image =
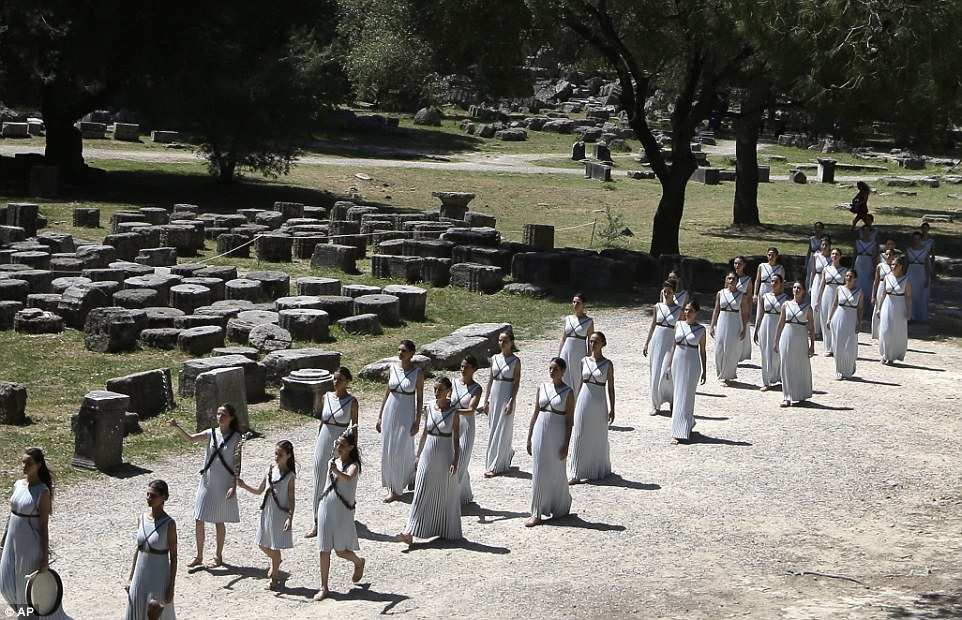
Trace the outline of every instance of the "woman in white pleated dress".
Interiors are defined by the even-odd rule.
[[[603,348],[607,343],[604,333],[596,330],[589,339],[592,354],[583,358],[581,365],[582,386],[575,402],[569,483],[574,484],[603,479],[611,473],[611,468],[608,435],[608,426],[615,421],[615,386],[613,362],[603,356]]]
[[[828,357],[834,355],[834,336],[831,331],[830,317],[832,308],[837,297],[838,288],[844,285],[846,268],[841,265],[841,251],[837,248],[833,248],[831,252],[831,264],[825,267],[822,272],[822,279],[820,288],[816,293],[812,306],[817,302],[819,307],[819,320],[821,325],[823,346]]]
[[[565,317],[563,332],[561,338],[558,356],[565,360],[567,368],[564,379],[565,383],[576,391],[580,388],[581,377],[579,372],[581,359],[590,352],[587,343],[590,336],[594,329],[593,319],[585,313],[586,296],[582,293],[576,293],[573,297],[571,302],[573,314]]]
[[[681,308],[686,304],[690,294],[685,290],[683,280],[678,272],[672,269],[669,273],[666,279],[672,284],[673,291],[674,303]],[[666,301],[663,295],[660,302],[666,303]]]
[[[459,496],[462,504],[467,504],[473,501],[473,494],[469,471],[468,471],[475,441],[476,431],[476,412],[484,389],[473,379],[478,367],[478,360],[472,355],[468,355],[461,361],[460,376],[453,381],[452,399],[457,407],[460,418],[459,429],[459,439],[460,453],[458,475]]]
[[[929,276],[929,250],[922,242],[921,232],[915,230],[912,234],[912,242],[910,247],[906,249],[907,273],[911,286],[911,322],[928,322]]]
[[[684,319],[676,324],[673,347],[666,362],[673,386],[673,402],[671,432],[672,436],[672,444],[687,442],[695,423],[694,412],[695,398],[697,386],[705,384],[707,371],[706,330],[697,320],[700,307],[696,300],[692,299],[685,306],[683,314]]]
[[[857,269],[847,270],[845,277],[845,286],[838,287],[836,301],[832,309],[830,318],[836,369],[836,379],[840,380],[852,377],[855,372],[858,350],[858,334],[864,311],[864,296],[859,285],[860,279]]]
[[[527,528],[541,524],[546,517],[553,518],[565,516],[570,513],[571,499],[566,471],[566,465],[574,418],[575,399],[571,387],[565,384],[563,379],[566,373],[566,361],[558,356],[549,362],[550,381],[542,383],[537,390],[533,415],[528,429],[527,452],[533,457],[531,517],[524,523]]]
[[[514,338],[512,332],[506,331],[499,334],[499,345],[501,352],[491,357],[491,368],[483,408],[488,416],[488,443],[485,455],[485,478],[491,478],[509,469],[515,452],[512,443],[516,397],[519,389],[521,376],[521,360],[514,352]]]
[[[314,449],[314,472],[312,513],[314,517],[312,528],[304,537],[313,538],[317,532],[317,507],[326,484],[329,462],[334,454],[336,441],[349,426],[358,426],[359,406],[357,399],[348,392],[349,385],[353,378],[352,374],[348,368],[342,366],[337,369],[333,375],[334,390],[325,394],[323,400],[320,423]]]
[[[753,301],[756,305],[760,304],[761,297],[773,291],[773,277],[777,275],[784,281],[785,275],[784,267],[780,263],[780,255],[776,247],[770,247],[767,251],[767,263],[761,263],[758,267],[756,274],[754,289],[754,297]]]
[[[815,257],[822,253],[822,242],[824,235],[824,224],[820,221],[816,221],[813,226],[813,235],[809,237],[808,242],[809,244],[806,259],[806,288],[809,290],[815,290],[817,284],[815,281],[816,272],[815,263]]]
[[[460,451],[459,433],[460,421],[457,404],[451,400],[452,382],[446,377],[440,377],[434,385],[435,402],[428,409],[417,453],[417,469],[413,499],[407,526],[398,538],[409,545],[413,544],[415,538],[423,539],[436,538],[457,540],[462,538],[461,521],[461,504],[457,479]]]
[[[326,483],[317,509],[317,542],[319,550],[321,577],[321,587],[313,600],[321,600],[330,595],[329,580],[331,552],[335,552],[339,557],[354,563],[352,581],[356,583],[363,577],[366,560],[355,553],[359,548],[355,518],[357,482],[361,471],[361,461],[358,445],[358,426],[350,426],[335,442],[336,455],[327,461]]]
[[[777,273],[771,276],[772,290],[760,297],[756,312],[753,341],[759,345],[761,361],[762,384],[760,391],[767,391],[781,382],[780,371],[780,356],[775,350],[775,338],[781,313],[781,307],[790,297],[783,291],[784,287],[782,275]]]
[[[738,362],[749,360],[752,352],[752,342],[747,326],[750,320],[753,303],[752,295],[753,289],[753,280],[751,276],[746,273],[748,263],[744,256],[738,256],[733,261],[733,267],[737,280],[737,289],[747,301],[746,314],[744,318],[745,329],[742,330],[740,338],[741,349]]]
[[[259,547],[270,560],[270,565],[267,570],[268,588],[273,590],[277,588],[279,576],[279,567],[282,561],[281,550],[293,548],[292,525],[295,507],[296,464],[291,441],[283,440],[275,445],[274,465],[270,466],[267,473],[255,489],[238,477],[237,484],[255,495],[263,495],[260,508],[260,518],[256,534],[256,542]]]
[[[27,448],[21,459],[23,476],[14,483],[10,504],[10,509],[0,563],[0,595],[12,609],[4,609],[8,617],[26,617],[27,602],[26,589],[28,576],[35,572],[47,572],[49,560],[49,519],[52,509],[53,479],[41,448]],[[61,607],[43,618],[68,619]]]
[[[905,256],[899,256],[894,260],[892,273],[888,274],[884,282],[885,287],[876,310],[880,314],[879,325],[879,346],[881,362],[886,365],[891,365],[896,361],[904,360],[908,343],[907,325],[912,312],[913,301],[912,296],[913,284],[907,274],[907,261]]]
[[[126,587],[128,600],[124,620],[144,620],[156,618],[160,620],[174,620],[176,615],[173,603],[177,568],[177,534],[175,521],[165,511],[165,503],[169,497],[169,488],[164,480],[155,480],[148,483],[146,499],[149,511],[140,515],[136,537],[137,543]]]
[[[858,287],[862,293],[861,298],[867,307],[873,295],[873,280],[879,260],[879,248],[877,232],[873,227],[874,217],[870,214],[865,216],[865,223],[859,230],[854,243],[855,257],[853,267],[858,274]],[[870,306],[866,310],[871,311]]]
[[[675,303],[673,281],[666,280],[662,288],[661,296],[662,302],[655,304],[643,353],[649,360],[649,389],[651,402],[650,415],[657,415],[663,403],[668,403],[671,407],[672,387],[670,379],[666,378],[665,362],[672,347],[675,326],[683,308]]]
[[[780,356],[780,369],[783,398],[782,407],[790,407],[794,403],[800,403],[811,398],[813,391],[811,365],[810,359],[814,354],[814,316],[810,305],[805,302],[805,289],[803,281],[796,281],[792,288],[793,299],[783,303],[775,340],[775,350]]]
[[[889,239],[886,243],[886,248],[882,255],[882,259],[876,267],[875,272],[872,293],[871,305],[872,311],[872,338],[877,340],[879,337],[879,320],[880,316],[879,305],[884,294],[885,280],[888,274],[892,273],[892,266],[897,255],[897,251],[894,248],[894,241]],[[888,247],[891,242],[891,247]]]
[[[399,364],[390,366],[388,382],[382,401],[376,426],[377,433],[381,433],[381,485],[389,490],[383,501],[388,503],[398,500],[404,491],[413,481],[415,470],[415,454],[414,439],[419,429],[423,404],[424,373],[412,361],[416,348],[411,340],[402,340],[398,348]]]
[[[826,336],[822,333],[820,317],[820,309],[816,297],[817,292],[821,289],[822,285],[824,268],[831,264],[831,260],[830,255],[832,247],[830,236],[824,235],[821,242],[820,252],[813,257],[813,277],[812,284],[807,291],[808,297],[807,301],[810,305],[812,309],[814,318],[814,328],[817,335]]]
[[[710,333],[715,342],[715,362],[717,378],[726,384],[737,378],[737,368],[742,352],[742,339],[747,330],[749,315],[749,299],[737,287],[738,278],[735,272],[731,272],[726,276],[725,287],[717,293],[710,326]]]
[[[226,402],[217,409],[217,427],[193,434],[187,433],[173,417],[169,424],[189,443],[206,443],[205,461],[201,470],[196,494],[194,511],[196,555],[186,567],[191,568],[203,565],[205,538],[205,523],[214,523],[216,536],[216,554],[211,566],[215,567],[223,565],[223,551],[226,535],[226,523],[236,523],[240,522],[236,493],[236,476],[235,453],[241,440],[235,408]]]

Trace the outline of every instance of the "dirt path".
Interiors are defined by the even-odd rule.
[[[171,484],[170,510],[181,530],[181,564],[175,605],[182,618],[332,617],[346,613],[368,618],[385,612],[422,617],[579,617],[592,616],[706,619],[734,617],[771,618],[948,618],[962,615],[958,586],[962,577],[962,463],[955,438],[960,434],[962,350],[946,344],[912,340],[907,362],[897,369],[880,366],[868,337],[861,336],[860,381],[836,383],[830,358],[814,358],[816,401],[808,408],[778,409],[779,393],[759,394],[757,362],[738,371],[742,386],[727,389],[711,379],[700,391],[695,410],[703,442],[688,446],[669,446],[669,419],[647,416],[647,364],[640,354],[648,320],[637,307],[598,314],[595,324],[607,334],[618,377],[618,418],[610,436],[614,476],[603,484],[574,487],[573,516],[530,531],[522,526],[530,501],[530,458],[522,451],[535,389],[557,344],[555,338],[519,343],[526,367],[515,429],[516,473],[492,480],[483,480],[480,456],[487,441],[487,422],[481,419],[471,473],[478,505],[464,510],[464,543],[426,544],[409,551],[390,540],[406,523],[410,502],[382,505],[379,484],[379,436],[372,431],[377,402],[362,402],[364,470],[358,492],[357,518],[368,569],[362,586],[350,589],[348,564],[335,562],[331,587],[345,594],[320,604],[310,601],[318,586],[317,548],[299,535],[309,528],[310,458],[316,427],[313,422],[248,444],[244,474],[253,482],[281,435],[293,441],[300,465],[295,549],[287,553],[283,568],[291,574],[280,594],[265,591],[264,558],[253,545],[259,499],[242,494],[242,523],[228,528],[227,568],[188,575],[182,566],[193,556],[192,505],[201,454],[141,465],[152,471],[129,479],[102,478],[67,489],[57,498],[51,540],[67,590],[65,609],[79,619],[117,618],[126,600],[122,589],[133,547],[132,537],[148,479],[161,476]],[[793,574],[816,571],[861,581]]]

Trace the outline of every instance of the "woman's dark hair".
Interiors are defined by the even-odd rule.
[[[54,486],[52,474],[47,465],[44,453],[42,449],[38,447],[29,447],[24,452],[34,462],[38,465],[38,479],[47,486],[50,494],[51,504],[51,510],[54,491]]]
[[[815,221],[813,227],[820,227],[824,229],[824,225],[822,221]]]
[[[463,362],[465,362],[472,368],[476,370],[479,368],[478,359],[473,355],[468,354],[463,358]]]
[[[556,365],[563,371],[567,370],[567,365],[566,361],[562,358],[558,357],[553,357],[549,362]]]
[[[588,300],[584,293],[580,292],[576,292],[573,296],[573,298],[578,298],[583,303],[581,304],[586,304]]]
[[[603,346],[607,346],[607,341],[606,337],[604,333],[600,331],[596,331],[591,335],[596,336],[598,336],[601,340]]]
[[[347,442],[351,447],[348,457],[348,464],[352,463],[356,463],[359,471],[362,465],[360,451],[358,445],[358,428],[355,424],[347,428],[341,436],[341,439]]]
[[[400,340],[400,345],[404,347],[408,351],[413,353],[416,351],[416,347],[415,343],[411,340],[407,339]]]
[[[738,278],[738,273],[733,270],[731,270],[726,274],[725,279],[727,282],[728,277],[734,277],[734,278],[737,284]]]
[[[687,301],[686,305],[691,307],[696,313],[702,308],[696,299],[692,297]]]
[[[793,289],[796,284],[800,285],[803,290],[807,290],[806,284],[805,284],[804,280],[795,280],[793,283]]]
[[[853,269],[849,269],[846,273],[846,277],[850,274],[855,278],[857,279],[858,275],[856,269],[852,268]]]
[[[821,241],[822,243],[826,243],[831,247],[832,243],[832,239],[831,236],[826,234],[822,237]]]
[[[339,374],[348,382],[354,380],[351,372],[348,368],[343,366],[339,366],[335,372],[335,374]]]
[[[219,406],[224,409],[231,417],[230,425],[229,426],[231,430],[235,432],[239,430],[237,414],[236,413],[236,408],[232,404],[228,403],[223,403]]]
[[[895,258],[894,266],[901,266],[904,272],[907,268],[907,260],[905,255],[900,255]]]
[[[770,279],[774,284],[774,280],[777,279],[781,282],[784,282],[784,279],[781,274],[777,273],[773,273],[770,278]]]
[[[734,270],[735,261],[741,260],[743,266],[747,267],[748,263],[748,262],[744,256],[738,255],[732,259],[732,265]]]
[[[163,480],[159,479],[154,479],[147,484],[148,488],[154,490],[165,501],[169,499],[169,488],[167,482]]]
[[[915,231],[913,231],[911,235],[913,238],[917,236],[921,239],[922,235],[921,231],[917,230]]]
[[[858,181],[856,184],[857,189],[860,191],[866,192],[870,191],[870,187],[863,181]]]
[[[930,229],[930,223],[927,221],[923,221],[920,226],[920,228]]]
[[[663,282],[662,289],[663,293],[665,289],[670,289],[673,293],[677,291],[676,290],[677,280],[667,279]]]
[[[280,448],[289,456],[288,465],[289,470],[292,475],[296,475],[296,464],[293,450],[293,446],[291,442],[287,440],[282,440],[275,445]]]
[[[435,383],[436,385],[440,385],[444,386],[447,390],[451,390],[453,386],[449,378],[442,376],[437,379]]]
[[[511,352],[516,352],[519,350],[515,343],[515,337],[512,329],[507,329],[503,331],[499,335],[506,335],[509,340],[511,347]]]
[[[778,247],[772,246],[768,248],[767,251],[773,252],[777,255],[779,255],[779,252],[777,248]]]

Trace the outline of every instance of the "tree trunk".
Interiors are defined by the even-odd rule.
[[[662,181],[662,194],[653,219],[652,234],[650,253],[654,256],[665,254],[680,254],[679,237],[679,231],[684,208],[687,183],[694,169],[693,165],[682,162],[672,163],[668,178]]]
[[[235,181],[236,159],[231,152],[217,156],[218,178],[218,182],[222,184],[231,184]]]
[[[45,126],[46,140],[45,157],[49,163],[59,165],[62,176],[66,179],[77,180],[82,177],[86,169],[83,157],[83,144],[80,132],[73,124],[79,118],[69,109],[62,108],[45,97],[41,106]]]
[[[760,224],[759,210],[757,201],[759,176],[758,169],[757,147],[762,115],[762,107],[744,110],[743,115],[735,120],[736,160],[736,182],[733,206],[732,224],[736,226],[748,226]]]

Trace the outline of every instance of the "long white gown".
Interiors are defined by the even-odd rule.
[[[454,446],[452,436],[454,419],[457,415],[457,405],[453,402],[442,412],[435,403],[430,406],[427,415],[427,437],[417,464],[414,495],[406,532],[417,538],[429,538],[438,537],[450,540],[462,539],[461,520],[461,506],[457,475],[452,475],[450,470],[454,457]]]
[[[669,306],[664,303],[657,303],[654,309],[655,326],[649,346],[649,361],[651,412],[653,414],[658,412],[662,404],[671,402],[672,394],[672,384],[671,379],[666,377],[666,369],[665,364],[673,346],[673,336],[676,324],[682,310],[682,306],[678,305]]]
[[[779,384],[781,380],[780,357],[779,353],[774,350],[775,340],[782,305],[790,298],[785,292],[777,296],[773,293],[769,292],[761,298],[762,310],[762,318],[758,331],[758,336],[761,361],[762,381],[764,386],[771,386]]]
[[[260,546],[275,550],[293,548],[293,538],[291,528],[285,531],[283,527],[288,515],[290,504],[289,481],[295,476],[289,471],[282,473],[272,465],[265,477],[266,486],[261,505],[261,512],[256,535],[256,543]]]
[[[811,398],[813,392],[811,367],[809,353],[809,345],[808,326],[806,314],[807,305],[800,305],[792,299],[783,305],[786,321],[779,341],[780,369],[782,383],[783,401],[799,402]]]
[[[206,429],[207,440],[204,467],[201,471],[195,498],[194,519],[209,523],[236,523],[240,521],[236,494],[228,500],[227,492],[234,485],[235,475],[235,449],[240,439],[239,432],[229,431],[226,439],[218,428]]]
[[[907,248],[906,253],[908,264],[907,274],[912,286],[912,304],[911,321],[916,322],[928,322],[928,284],[926,274],[926,264],[928,260],[928,251],[924,245],[919,249]]]
[[[749,311],[753,310],[751,302],[753,291],[753,277],[747,276],[738,276],[737,290],[743,295],[747,296],[749,300]],[[737,361],[739,362],[751,359],[752,349],[752,338],[749,330],[745,329],[744,335],[741,339],[741,350]]]
[[[696,390],[701,376],[700,342],[705,329],[701,324],[690,325],[686,322],[678,322],[675,329],[674,340],[675,351],[672,358],[671,369],[673,384],[673,402],[671,428],[672,437],[676,439],[688,439],[695,424],[694,411]]]
[[[875,258],[878,248],[874,232],[866,242],[860,236],[856,238],[855,246],[856,254],[854,267],[858,275],[858,287],[862,293],[862,298],[864,301],[864,312],[871,312],[871,299],[875,273]]]
[[[579,480],[600,480],[611,474],[611,468],[608,435],[608,415],[607,384],[611,367],[611,361],[607,359],[598,362],[592,357],[585,356],[581,363],[582,386],[576,400],[570,454],[570,466],[571,478]]]
[[[459,496],[462,504],[473,502],[473,494],[469,471],[469,467],[476,436],[476,415],[461,415],[459,422],[459,437],[460,453],[458,473]],[[468,388],[459,378],[453,381],[453,389],[452,400],[458,408],[463,409],[468,407],[472,399],[476,396],[480,397],[484,389],[476,381]]]
[[[862,291],[857,288],[853,291],[844,286],[838,288],[838,306],[832,318],[832,329],[836,374],[846,378],[854,376],[858,354],[858,332],[859,328],[858,313],[858,305],[863,295]]]
[[[563,446],[566,432],[566,399],[572,388],[563,384],[557,389],[551,381],[539,385],[537,397],[539,408],[539,414],[532,433],[532,491],[531,516],[536,518],[565,516],[570,513],[571,499],[566,471],[566,459],[560,458],[560,451]]]
[[[879,324],[879,347],[880,355],[883,361],[891,361],[904,360],[907,349],[908,341],[905,293],[908,276],[898,278],[891,272],[885,279],[886,294],[881,307],[881,314]]]
[[[831,264],[830,258],[826,257],[820,253],[815,255],[813,262],[814,273],[812,283],[806,295],[807,299],[811,306],[813,313],[816,336],[821,335],[824,337],[821,326],[820,313],[820,304],[814,298],[818,292],[823,280],[823,269]]]
[[[809,237],[809,251],[810,253],[806,262],[806,284],[807,290],[812,290],[814,285],[814,279],[816,274],[815,261],[816,256],[820,255],[821,241],[822,239],[813,235]]]
[[[519,358],[513,354],[506,357],[501,353],[491,357],[491,391],[488,402],[488,444],[485,455],[485,470],[497,473],[505,472],[510,466],[515,452],[512,446],[513,430],[515,416],[513,412],[508,416],[506,406],[512,395],[516,378],[515,371],[518,366]]]
[[[716,375],[718,379],[723,381],[735,379],[737,375],[737,367],[743,351],[742,341],[739,337],[739,333],[744,326],[741,310],[743,295],[740,291],[732,292],[727,289],[722,289],[719,293],[719,304],[720,310],[715,329],[714,343]]]
[[[170,561],[168,545],[168,528],[174,521],[168,514],[155,522],[149,513],[141,515],[136,537],[137,541],[138,554],[128,594],[128,601],[124,620],[147,620],[147,606],[152,599],[164,604],[170,575]],[[164,620],[175,620],[176,616],[173,602],[165,606],[160,618]]]
[[[834,336],[831,331],[829,319],[838,288],[843,285],[847,269],[843,267],[837,268],[833,265],[828,265],[823,270],[822,275],[824,284],[819,304],[819,319],[821,328],[823,344],[826,354],[834,353]]]
[[[317,515],[317,507],[325,487],[328,474],[329,459],[333,458],[335,443],[351,423],[353,405],[355,397],[347,393],[343,399],[338,398],[334,391],[324,394],[320,424],[314,447],[313,459],[314,467],[312,513],[316,521]]]
[[[347,468],[337,459],[333,458],[325,462],[325,484],[317,509],[317,544],[320,551],[328,552],[332,551],[359,550],[355,519],[356,493],[357,484],[360,472],[348,481],[339,480],[330,475],[329,468],[331,461],[334,461],[338,469],[343,473]]]
[[[415,470],[415,441],[411,433],[415,418],[417,377],[420,370],[418,366],[412,366],[406,373],[400,366],[396,365],[391,367],[388,385],[389,393],[383,409],[381,424],[381,476],[382,486],[388,488],[394,495],[401,495],[406,487],[413,481]]]
[[[892,273],[892,267],[884,261],[877,264],[877,269],[879,276],[879,283],[875,293],[876,303],[881,303],[885,289],[885,280],[888,274]],[[879,329],[880,313],[876,312],[873,306],[872,313],[872,338],[877,340],[879,337]]]
[[[40,562],[39,509],[41,495],[49,489],[42,481],[30,486],[24,479],[19,479],[14,484],[10,502],[10,514],[6,532],[6,540],[0,560],[0,592],[8,605],[26,610],[26,577],[37,570]],[[60,620],[68,618],[61,608],[45,618]]]
[[[593,320],[587,316],[580,319],[574,315],[570,315],[565,318],[564,335],[565,339],[559,355],[567,363],[563,381],[577,393],[581,383],[580,368],[580,360],[588,353],[587,346],[587,339],[589,331],[593,331]]]
[[[761,298],[772,291],[772,278],[775,274],[780,276],[784,282],[785,277],[785,272],[784,268],[781,264],[777,264],[773,267],[768,263],[764,263],[760,265],[761,275],[759,283],[759,298]]]

